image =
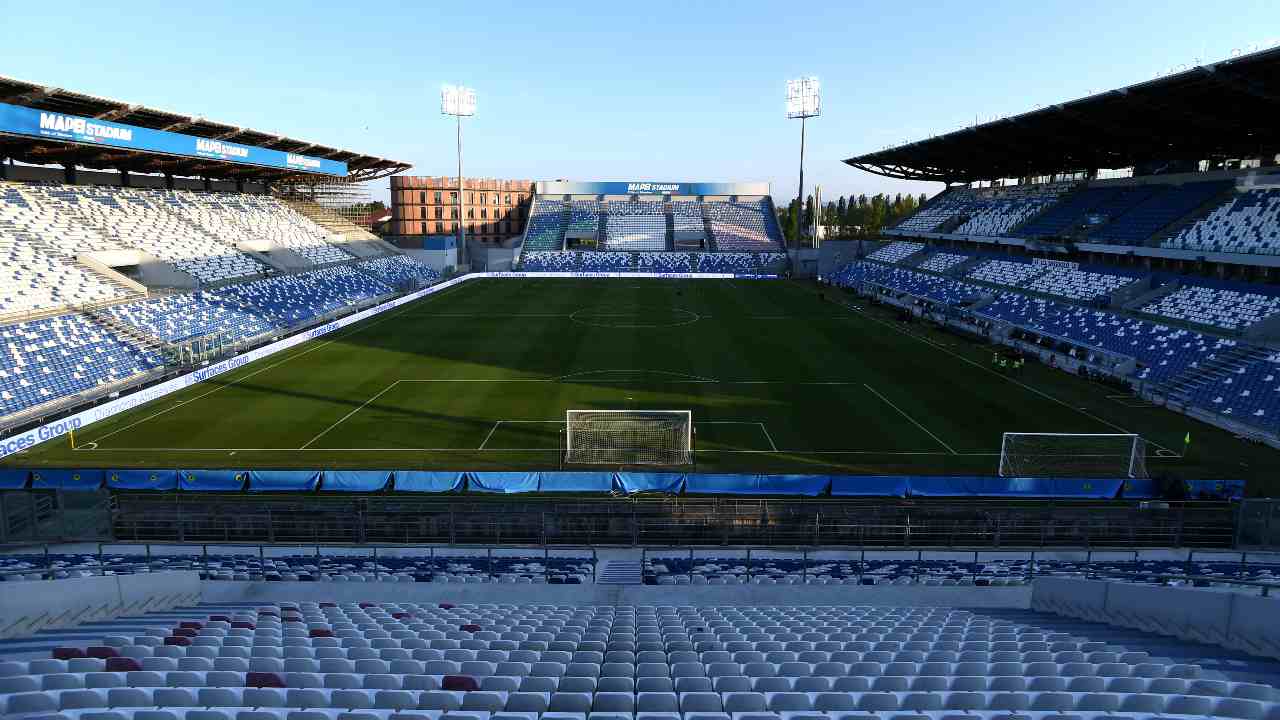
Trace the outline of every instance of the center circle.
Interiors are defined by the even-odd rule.
[[[678,327],[693,324],[702,318],[698,313],[679,308],[631,306],[607,306],[603,307],[579,310],[571,314],[570,318],[573,322],[592,327],[622,329],[650,329]]]

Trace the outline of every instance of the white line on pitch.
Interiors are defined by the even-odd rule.
[[[953,455],[957,454],[955,450],[935,434],[922,424],[917,421],[882,394],[870,386],[864,383],[864,387],[869,391],[875,395],[909,421],[930,436]]]
[[[100,442],[107,438],[155,418],[183,405],[192,403],[218,391],[238,384],[244,380],[327,346],[339,340],[405,314],[410,309],[419,303],[415,301],[407,304],[400,310],[389,311],[380,317],[372,318],[367,322],[357,323],[347,331],[337,333],[332,338],[284,358],[276,362],[253,371],[186,400],[182,403],[156,412],[106,434],[96,437],[94,442]],[[459,284],[428,296],[422,300],[438,298],[466,284]],[[309,343],[300,343],[304,346]]]
[[[763,432],[771,447],[771,448],[776,453],[778,449],[766,426],[764,422],[759,422],[761,423],[757,423]]]
[[[496,431],[500,425],[504,421],[498,420],[500,421],[495,421],[492,427],[480,445],[477,449],[480,450],[484,450],[487,443]]]
[[[1013,378],[974,361],[928,338],[904,330],[893,324],[875,317],[859,308],[840,301],[840,304],[867,319],[890,328],[906,336],[931,346],[980,370],[997,376],[1026,390],[1079,413],[1122,433],[1135,434],[1124,428],[1101,418],[1083,409],[1073,405]],[[1181,459],[1182,455],[1152,440],[1144,438],[1146,442]]]
[[[356,408],[352,410],[303,445],[299,449],[304,450],[326,434],[370,404],[400,383],[398,380],[393,382],[385,388],[374,395]]]

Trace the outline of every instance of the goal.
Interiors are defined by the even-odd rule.
[[[582,464],[653,465],[687,465],[692,463],[693,424],[690,410],[568,410],[566,414],[565,462]]]
[[[1137,434],[1015,433],[1004,433],[1000,457],[999,475],[1003,477],[1112,477],[1147,478],[1145,441]]]

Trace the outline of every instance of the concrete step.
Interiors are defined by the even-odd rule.
[[[617,584],[621,585],[632,584],[637,585],[642,584],[642,565],[640,561],[622,560],[609,560],[604,563],[602,568],[597,571],[596,584]]]

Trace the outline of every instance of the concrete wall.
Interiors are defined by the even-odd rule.
[[[6,583],[0,593],[0,638],[30,635],[40,630],[72,626],[89,621],[170,608],[199,601],[201,582],[197,573],[189,572],[164,572],[161,573]]]
[[[997,587],[813,586],[660,586],[638,585],[521,585],[418,583],[250,582],[217,581],[203,583],[202,598],[205,602],[306,600],[434,603],[439,602],[483,603],[508,602],[573,605],[723,605],[738,606],[761,605],[885,605],[1024,608],[1030,607],[1031,591],[1029,587]]]
[[[1189,641],[1210,643],[1265,657],[1280,659],[1280,624],[1274,620],[1280,609],[1280,598],[1259,596],[1256,589],[1240,588],[1240,592],[1198,588],[1168,587],[1090,580],[1058,578],[1043,578],[1034,580],[1031,603],[1032,609],[1176,637]]]
[[[438,272],[442,272],[447,267],[455,267],[457,263],[457,254],[456,249],[440,250],[402,249],[402,252],[427,265]]]
[[[860,247],[864,247],[864,241],[834,241],[824,242],[819,248],[818,273],[824,276],[828,276],[859,257]],[[871,242],[865,242],[867,252],[874,250],[879,243]]]

